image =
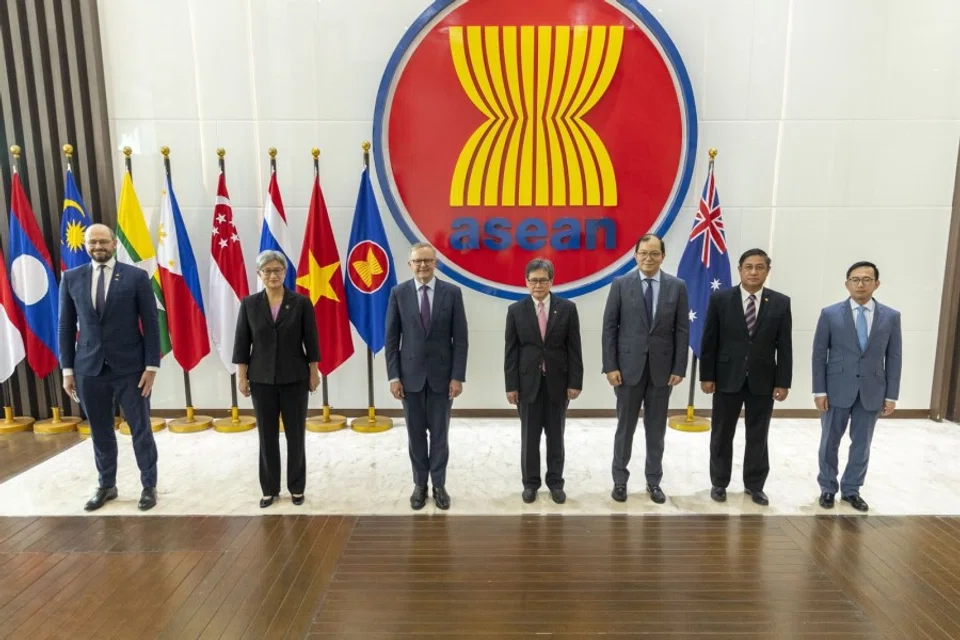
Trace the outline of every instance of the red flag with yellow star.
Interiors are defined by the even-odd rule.
[[[315,175],[303,245],[297,271],[297,291],[310,298],[313,305],[318,330],[321,359],[319,365],[320,373],[327,376],[353,355],[354,350],[338,249],[334,239],[326,205],[320,188],[318,176]]]

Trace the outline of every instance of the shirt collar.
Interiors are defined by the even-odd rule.
[[[106,267],[108,271],[113,271],[115,267],[117,261],[115,256],[110,258],[106,263],[103,263]],[[100,265],[100,264],[94,261],[91,261],[91,267],[95,272]]]
[[[432,292],[435,288],[436,282],[437,281],[435,276],[425,284]],[[420,283],[419,281],[415,280],[416,288],[418,292],[424,284]]]
[[[549,307],[551,299],[551,295],[549,292],[544,299],[543,302],[546,307]],[[540,302],[537,300],[531,295],[531,299],[533,302],[535,306]]]
[[[662,270],[658,270],[655,275],[649,277],[654,281],[660,283]],[[644,280],[648,278],[638,267],[637,272],[641,280]]]
[[[875,311],[875,301],[872,297],[865,306],[863,304],[867,311],[871,312]],[[860,305],[851,297],[849,300],[850,307],[855,313]]]
[[[743,303],[746,304],[749,296],[751,295],[744,287],[740,286],[741,295]],[[759,301],[762,297],[764,289],[761,286],[761,289],[753,295],[755,296],[755,300]]]

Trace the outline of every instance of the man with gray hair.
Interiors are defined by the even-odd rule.
[[[525,277],[530,295],[509,306],[506,319],[504,372],[507,399],[510,404],[518,406],[521,421],[522,443],[521,461],[523,489],[522,498],[525,503],[535,502],[541,482],[540,469],[540,432],[546,432],[547,460],[546,483],[554,502],[561,504],[565,502],[563,471],[565,456],[563,440],[566,410],[570,400],[576,399],[582,390],[583,366],[579,320],[575,303],[550,293],[554,277],[554,265],[547,259],[534,259],[526,266]]]

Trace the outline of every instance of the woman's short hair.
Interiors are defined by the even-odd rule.
[[[256,268],[258,272],[262,270],[265,265],[271,262],[278,261],[284,268],[288,268],[287,259],[282,252],[275,250],[265,250],[258,255],[256,261]]]

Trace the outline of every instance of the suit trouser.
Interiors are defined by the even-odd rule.
[[[839,407],[829,404],[829,409],[821,415],[822,432],[819,453],[819,469],[818,482],[822,492],[835,493],[839,490],[843,496],[856,495],[864,482],[868,466],[870,450],[875,427],[880,411],[869,411],[864,408],[858,395],[852,407]],[[838,449],[849,422],[851,441],[846,469],[838,486]]]
[[[138,385],[143,373],[115,374],[105,363],[99,375],[91,376],[77,375],[77,393],[90,425],[94,448],[96,465],[99,475],[99,487],[110,488],[116,486],[117,460],[117,443],[114,418],[114,399],[118,399],[131,432],[132,441],[143,488],[152,488],[157,486],[157,467],[158,455],[149,417],[149,398],[144,398]]]
[[[769,471],[768,436],[774,401],[771,393],[760,395],[752,394],[746,379],[740,390],[734,393],[714,392],[710,452],[710,474],[713,487],[727,488],[731,479],[733,456],[733,442],[741,410],[745,407],[745,420],[746,442],[743,471],[743,488],[755,491],[763,490]]]
[[[305,442],[305,431],[309,394],[308,380],[285,384],[251,383],[251,393],[260,441],[259,476],[263,496],[279,496],[281,481],[281,464],[279,444],[279,421],[282,416],[287,447],[287,487],[292,495],[304,494],[306,475]]]
[[[566,396],[559,402],[549,396],[545,376],[541,376],[537,396],[530,402],[519,402],[518,409],[521,420],[522,449],[521,454],[522,482],[525,488],[537,489],[541,486],[540,465],[540,447],[541,433],[546,432],[546,453],[547,463],[546,484],[549,489],[564,489],[563,471],[565,457],[564,442],[565,416],[568,403]]]
[[[430,389],[429,383],[425,383],[424,388],[418,392],[404,391],[403,407],[408,436],[408,446],[412,467],[414,485],[425,486],[429,476],[434,487],[445,487],[446,468],[449,456],[448,436],[451,411],[453,401],[449,397],[449,392],[437,393]],[[427,438],[429,432],[429,447]]]
[[[646,444],[645,472],[647,484],[654,486],[659,485],[663,475],[662,462],[666,429],[668,406],[672,387],[668,386],[659,387],[650,382],[649,364],[646,364],[639,384],[632,386],[623,384],[615,388],[617,400],[617,428],[615,437],[612,470],[614,484],[627,484],[630,475],[627,467],[631,459],[633,439],[638,422],[641,405],[644,412],[644,428]]]

